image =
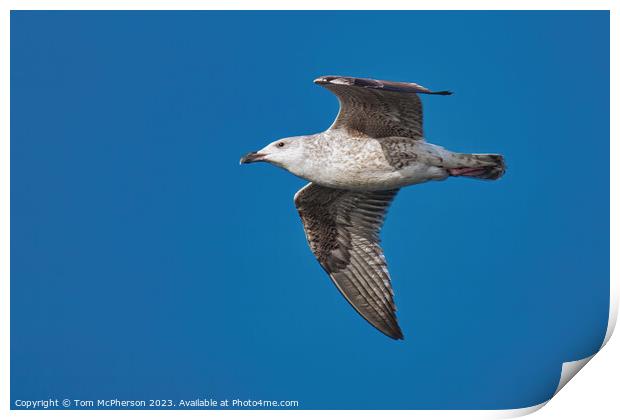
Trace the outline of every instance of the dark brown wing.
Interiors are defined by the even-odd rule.
[[[396,317],[391,284],[386,262],[380,244],[379,234],[388,207],[399,190],[368,192],[362,192],[334,189],[320,186],[314,183],[310,183],[296,193],[294,201],[302,220],[309,245],[318,260],[343,295],[362,317],[386,335],[394,339],[403,339]]]
[[[423,140],[423,120],[422,105],[418,93],[445,95],[452,94],[447,91],[435,92],[413,83],[394,82],[370,79],[336,76],[322,76],[313,81],[328,89],[338,97],[340,104],[340,111],[330,129],[345,129],[355,136],[362,136],[375,138],[392,137],[405,137],[417,140]]]

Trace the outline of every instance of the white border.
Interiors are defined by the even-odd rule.
[[[86,413],[75,410],[54,410],[44,411],[10,410],[10,255],[10,140],[10,10],[262,10],[386,10],[601,10],[611,10],[611,139],[618,139],[617,110],[618,86],[613,75],[618,74],[617,58],[618,20],[617,11],[612,0],[605,1],[561,0],[508,0],[500,2],[491,0],[446,0],[426,1],[384,0],[380,2],[369,0],[306,0],[293,2],[280,0],[265,0],[261,1],[239,0],[216,4],[201,0],[106,0],[61,0],[57,1],[33,0],[10,0],[0,2],[0,119],[2,138],[0,145],[1,172],[0,192],[1,208],[3,215],[0,229],[2,236],[0,261],[2,330],[1,359],[2,375],[0,385],[4,394],[0,402],[0,416],[10,415],[29,419],[41,416],[63,418],[82,418]],[[352,410],[324,411],[301,410],[297,411],[243,411],[209,410],[208,414],[202,410],[190,411],[113,411],[114,415],[126,418],[145,417],[163,418],[176,417],[193,418],[200,417],[237,418],[243,416],[265,419],[280,418],[313,418],[318,415],[330,417],[346,413],[363,419],[387,416],[399,418],[502,418],[522,416],[537,411],[548,402],[536,406],[514,410],[388,411],[356,411]],[[611,218],[611,249],[610,311],[608,328],[603,345],[609,341],[617,320],[618,302],[618,274],[614,259],[617,249],[616,241],[617,225]],[[568,362],[563,365],[561,379],[555,394],[587,363],[592,359],[593,355],[580,361]],[[616,388],[609,385],[618,377],[611,378],[608,369],[599,367],[597,382],[591,382],[591,387],[604,387],[601,382],[608,384],[607,390]],[[617,177],[617,172],[611,164],[611,215],[618,212],[617,197],[612,188]],[[607,408],[597,411],[607,415],[618,412],[618,404],[608,391]],[[614,360],[608,354],[605,361],[618,373],[618,354],[620,348],[616,344]],[[88,411],[88,418],[107,418],[113,414],[107,410]],[[565,418],[573,418],[574,412],[562,409],[553,403],[555,411],[549,415],[561,415]],[[617,146],[611,141],[611,163],[617,156]],[[604,402],[591,395],[600,408]],[[573,406],[579,406],[578,401],[573,400]]]

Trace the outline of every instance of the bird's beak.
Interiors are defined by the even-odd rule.
[[[251,163],[258,162],[262,161],[265,155],[266,154],[256,152],[250,152],[243,156],[240,160],[240,164],[246,164]]]

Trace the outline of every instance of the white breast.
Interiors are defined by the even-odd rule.
[[[386,190],[423,182],[433,179],[442,179],[447,176],[444,170],[424,163],[418,162],[398,170],[391,166],[385,157],[383,150],[378,140],[372,139],[326,138],[320,148],[313,150],[312,159],[308,159],[304,166],[304,172],[301,176],[311,181],[328,187],[355,190]]]

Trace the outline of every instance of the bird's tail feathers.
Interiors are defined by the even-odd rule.
[[[451,176],[462,176],[480,179],[491,180],[498,180],[505,172],[506,168],[503,156],[496,154],[463,154],[463,167],[452,168],[448,170]]]

